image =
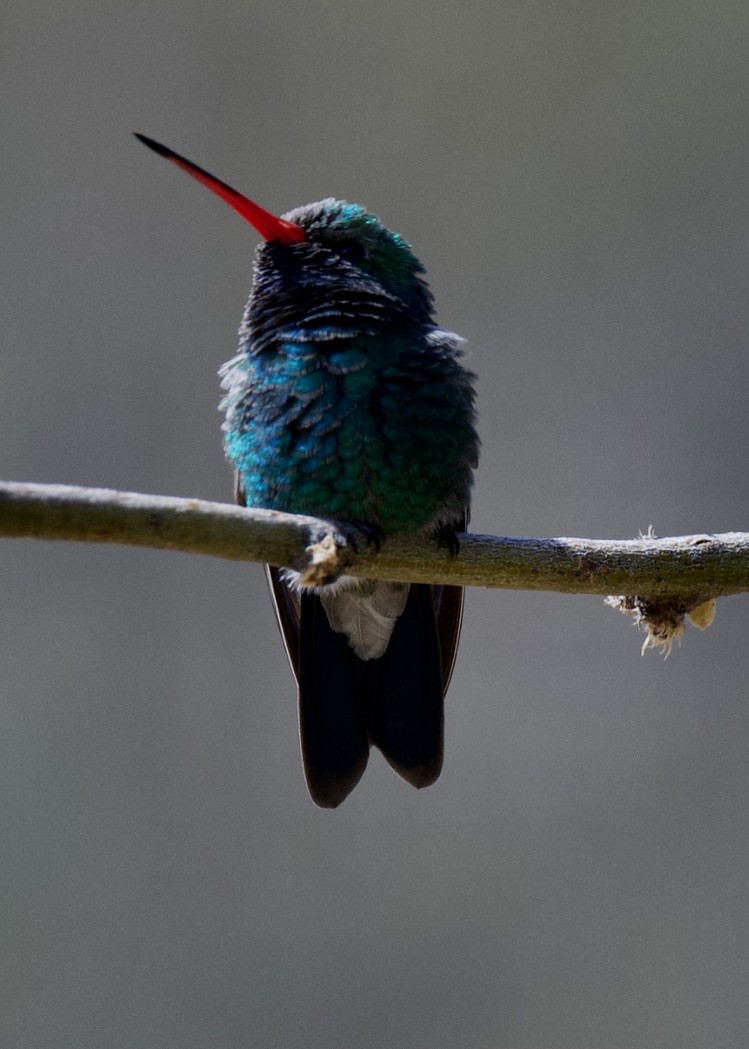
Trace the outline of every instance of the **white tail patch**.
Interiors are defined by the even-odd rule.
[[[365,661],[377,658],[383,655],[388,645],[397,619],[404,610],[409,590],[409,584],[357,580],[354,586],[327,588],[320,588],[318,592],[332,630],[346,635],[352,648],[358,657]]]

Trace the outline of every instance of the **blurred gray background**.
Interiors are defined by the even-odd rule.
[[[711,631],[691,630],[669,660],[639,653],[642,636],[597,598],[472,591],[448,707],[446,771],[434,789],[414,793],[374,755],[362,785],[338,812],[318,811],[307,797],[299,761],[294,690],[259,568],[149,551],[7,541],[0,546],[1,1045],[10,1049],[191,1049],[198,1047],[531,1047],[743,1049],[749,1040],[749,755],[747,599],[722,600]],[[233,353],[257,236],[223,205],[135,142],[132,129],[161,139],[276,211],[332,194],[364,203],[410,240],[427,265],[442,322],[466,336],[480,383],[482,454],[472,527],[497,534],[631,537],[652,523],[658,535],[747,528],[747,129],[749,14],[745,0],[622,2],[345,0],[124,3],[26,0],[5,5],[2,50],[2,476],[79,484],[227,500],[232,484],[220,447],[217,367]]]

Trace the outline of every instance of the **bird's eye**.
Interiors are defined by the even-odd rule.
[[[354,265],[358,265],[367,259],[368,253],[366,248],[360,241],[341,241],[336,247],[336,253],[345,260]]]

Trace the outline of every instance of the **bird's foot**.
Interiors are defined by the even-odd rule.
[[[460,543],[453,528],[443,524],[436,529],[434,534],[437,542],[438,547],[446,547],[452,559],[460,552]]]
[[[379,552],[384,536],[384,531],[379,525],[363,521],[356,520],[345,522],[349,526],[347,534],[349,542],[354,551],[359,552],[360,545],[374,546],[376,552]]]

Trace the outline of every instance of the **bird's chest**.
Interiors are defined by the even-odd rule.
[[[379,523],[385,529],[404,530],[421,527],[432,515],[434,496],[428,489],[419,497],[413,485],[423,434],[416,425],[419,415],[419,377],[399,364],[407,346],[354,339],[348,344],[319,348],[307,343],[288,343],[264,358],[249,362],[244,395],[232,426],[227,428],[227,450],[241,474],[249,502],[259,506]]]
[[[335,501],[345,498],[358,504],[367,499],[373,479],[387,469],[391,451],[388,424],[387,396],[392,387],[386,352],[353,348],[319,354],[314,367],[291,383],[286,391],[293,401],[287,401],[285,416],[289,434],[288,465],[296,489],[316,491]]]

